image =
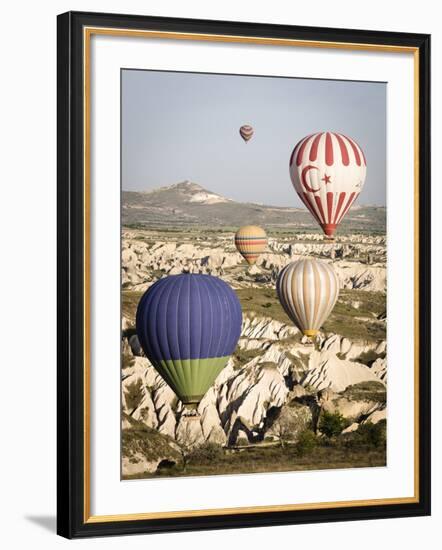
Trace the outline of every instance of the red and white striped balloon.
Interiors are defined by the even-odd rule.
[[[240,135],[245,142],[247,145],[247,143],[252,137],[254,133],[254,130],[252,126],[248,125],[244,125],[240,127],[239,131]]]
[[[354,140],[339,133],[327,132],[320,132],[305,137],[297,143],[291,155],[289,168],[291,180],[296,191],[303,202],[322,228],[327,237],[333,237],[336,229],[360,193],[365,182],[367,166],[364,154],[361,148]]]

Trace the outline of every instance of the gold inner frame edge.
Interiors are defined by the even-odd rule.
[[[165,519],[224,515],[340,508],[358,506],[409,504],[419,502],[419,252],[419,205],[419,51],[418,47],[374,44],[287,39],[264,37],[249,37],[237,35],[221,35],[215,34],[170,32],[85,26],[83,30],[83,48],[84,156],[83,160],[84,174],[84,310],[84,451],[84,497],[83,501],[84,523],[99,523],[156,519]],[[414,74],[414,225],[415,229],[414,248],[414,490],[414,495],[409,497],[276,505],[193,510],[105,515],[91,515],[90,430],[90,227],[90,43],[93,34],[100,35],[217,42],[332,49],[356,50],[413,54]]]

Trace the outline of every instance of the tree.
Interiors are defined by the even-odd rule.
[[[284,448],[287,442],[296,440],[298,434],[310,424],[311,420],[311,415],[309,409],[306,407],[297,407],[283,406],[275,419],[272,425],[271,431],[278,439],[282,448]]]
[[[374,447],[384,447],[386,443],[386,421],[382,420],[376,424],[370,422],[360,425],[356,433],[361,442]]]
[[[327,412],[323,412],[320,419],[319,426],[319,430],[325,435],[329,438],[337,436],[348,426],[348,422],[339,412],[331,413]]]
[[[182,469],[185,473],[195,448],[198,444],[200,439],[200,434],[201,428],[199,422],[199,417],[189,416],[182,416],[177,432],[177,438],[179,445],[179,451],[181,458]]]
[[[301,432],[298,436],[296,447],[296,452],[299,456],[303,456],[311,453],[317,445],[317,438],[315,434],[312,430],[306,429]]]

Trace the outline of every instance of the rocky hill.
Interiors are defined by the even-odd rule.
[[[220,276],[235,288],[246,288],[255,286],[273,288],[280,269],[290,262],[304,255],[315,256],[332,262],[340,278],[342,288],[384,292],[386,288],[386,266],[385,237],[352,235],[341,237],[334,245],[326,244],[316,235],[299,235],[295,238],[288,236],[269,239],[268,249],[258,260],[255,266],[249,269],[235,247],[232,232],[165,232],[136,229],[127,229],[123,231],[122,248],[122,284],[124,290],[145,291],[158,277],[186,272],[210,274]]]
[[[129,330],[123,331],[123,344],[124,360],[122,374],[123,442],[132,441],[132,447],[123,451],[123,475],[129,476],[142,472],[156,472],[159,465],[165,461],[179,462],[176,445],[198,445],[212,443],[223,446],[239,446],[277,442],[281,436],[279,426],[275,419],[288,416],[298,429],[307,426],[315,428],[323,412],[339,413],[346,421],[346,431],[354,431],[367,422],[375,424],[386,418],[386,342],[352,341],[334,334],[320,340],[316,347],[305,345],[296,328],[266,318],[246,317],[238,349],[199,405],[199,416],[189,419],[174,393],[143,355],[136,336]],[[137,438],[130,422],[156,431]],[[153,446],[152,437],[156,438]]]
[[[298,230],[319,231],[316,223],[305,208],[280,207],[249,203],[236,202],[212,192],[193,182],[186,181],[145,192],[122,191],[122,222],[124,226],[172,227],[238,227],[245,223],[262,225],[266,227],[289,228]],[[384,207],[354,205],[341,225],[343,232],[356,231],[375,233],[385,233],[386,212]]]

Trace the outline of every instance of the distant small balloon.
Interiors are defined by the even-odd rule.
[[[267,241],[268,241],[266,233],[262,227],[251,225],[243,226],[235,233],[235,244],[237,249],[247,262],[250,265],[255,264],[258,258],[264,251],[267,245]]]
[[[240,127],[239,132],[242,138],[245,142],[246,143],[251,139],[254,133],[254,130],[252,126],[248,125],[244,125]]]
[[[289,264],[282,270],[278,278],[276,287],[279,300],[284,310],[295,325],[302,331],[304,335],[312,338],[315,337],[335,306],[339,293],[339,280],[331,264],[311,258],[304,258]]]

